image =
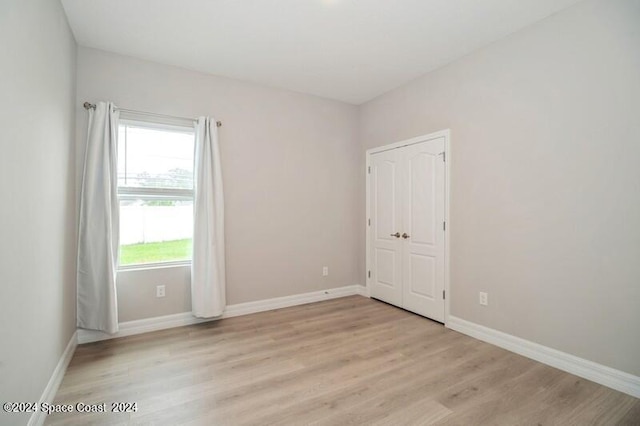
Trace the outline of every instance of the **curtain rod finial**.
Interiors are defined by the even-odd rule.
[[[84,102],[83,107],[88,110],[91,109],[95,109],[96,105],[92,104],[88,102]]]

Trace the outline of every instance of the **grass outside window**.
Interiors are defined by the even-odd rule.
[[[192,245],[192,238],[178,240],[147,243],[143,243],[127,245],[122,245],[120,249],[120,265],[125,266],[174,261],[187,261],[191,259]]]

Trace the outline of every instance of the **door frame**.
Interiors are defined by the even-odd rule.
[[[369,222],[371,215],[370,195],[371,185],[371,176],[369,172],[371,164],[371,156],[376,153],[382,152],[436,139],[440,138],[444,138],[445,166],[445,211],[444,215],[446,224],[446,229],[444,235],[444,241],[445,247],[444,254],[445,258],[444,283],[445,294],[444,307],[444,323],[447,327],[449,319],[451,299],[450,282],[450,241],[449,235],[451,230],[450,213],[450,172],[451,168],[450,129],[446,129],[440,131],[412,138],[386,145],[366,150],[366,162],[365,166],[366,186],[366,205],[365,212],[366,242],[366,256],[365,275],[367,294],[370,298],[371,290],[371,279],[368,274],[371,269],[371,229]]]

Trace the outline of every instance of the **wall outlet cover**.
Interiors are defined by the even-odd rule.
[[[480,292],[479,295],[479,304],[483,306],[488,306],[488,293],[484,292]]]

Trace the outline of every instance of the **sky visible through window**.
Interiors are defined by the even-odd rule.
[[[193,170],[194,136],[192,132],[137,127],[133,125],[121,125],[119,129],[118,146],[118,186],[135,187],[175,188],[193,189]]]

